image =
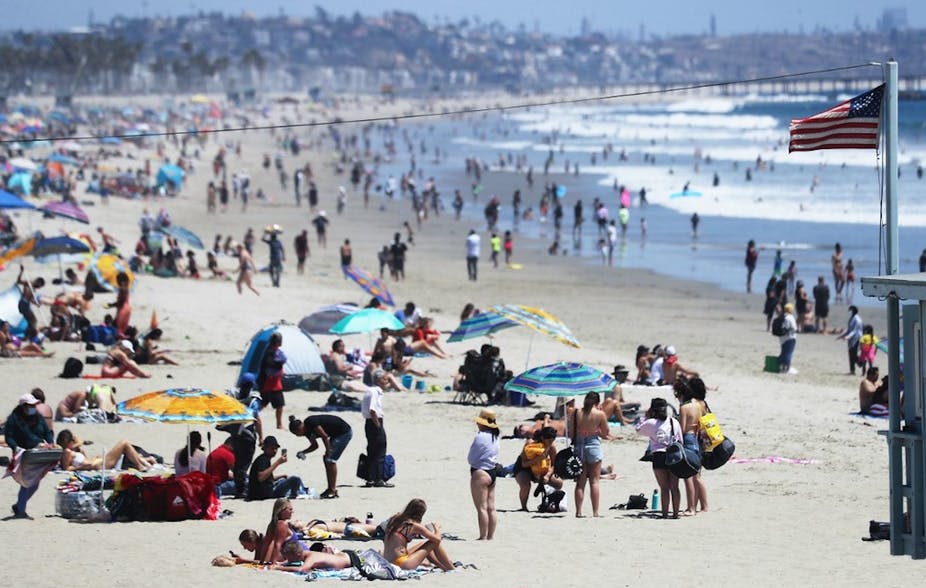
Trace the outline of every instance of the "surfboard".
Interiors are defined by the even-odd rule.
[[[702,196],[702,192],[691,190],[686,190],[688,191],[683,191],[670,194],[670,198],[689,197],[697,197]]]

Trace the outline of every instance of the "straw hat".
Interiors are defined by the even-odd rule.
[[[499,429],[498,425],[496,421],[497,417],[495,410],[487,409],[482,409],[479,415],[474,421],[479,425],[493,429]]]

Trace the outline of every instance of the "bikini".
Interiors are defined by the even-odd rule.
[[[409,559],[409,555],[407,552],[398,556],[391,562],[395,565],[400,567]],[[399,529],[394,532],[399,533],[405,540],[407,549],[407,544],[411,541],[411,537],[404,531],[409,528],[409,524],[405,524]]]

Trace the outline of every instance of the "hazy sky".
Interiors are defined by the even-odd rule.
[[[718,35],[765,31],[813,32],[819,25],[835,31],[851,30],[857,21],[865,29],[872,29],[886,8],[906,8],[909,25],[915,28],[926,28],[926,3],[907,0],[882,1],[844,0],[778,0],[774,2],[753,2],[740,0],[653,0],[631,3],[624,0],[570,0],[554,2],[547,0],[189,0],[0,0],[0,29],[65,29],[86,24],[91,9],[97,21],[108,22],[114,15],[142,16],[188,14],[200,11],[221,11],[234,14],[249,11],[261,16],[283,12],[292,15],[311,15],[318,4],[334,15],[354,13],[375,14],[397,9],[414,12],[427,21],[478,17],[484,21],[499,20],[512,29],[522,22],[528,27],[561,34],[578,32],[582,18],[587,17],[595,30],[628,32],[636,37],[642,24],[648,34],[704,33],[708,31],[711,15],[715,16]]]

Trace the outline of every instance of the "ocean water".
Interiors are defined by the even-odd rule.
[[[884,264],[880,167],[884,157],[874,150],[837,150],[787,154],[788,120],[815,114],[849,97],[805,96],[751,96],[739,98],[702,98],[662,103],[635,104],[619,102],[510,111],[467,121],[449,121],[406,129],[415,144],[439,145],[446,154],[441,165],[429,161],[431,155],[418,155],[423,176],[435,176],[448,209],[454,189],[461,189],[467,202],[465,213],[477,224],[491,192],[493,174],[518,174],[505,184],[522,188],[522,210],[531,205],[536,211],[545,181],[543,163],[552,152],[551,171],[566,188],[562,244],[588,263],[600,263],[591,206],[594,197],[602,199],[615,219],[620,197],[613,184],[625,185],[633,195],[628,233],[615,250],[614,267],[645,267],[670,276],[705,281],[733,291],[745,291],[744,253],[747,241],[754,238],[760,249],[759,266],[754,276],[753,291],[760,295],[771,273],[775,250],[781,249],[786,264],[795,259],[799,278],[812,285],[821,274],[831,283],[829,260],[835,243],[842,244],[845,259],[853,259],[857,277],[881,273]],[[901,272],[918,272],[918,258],[926,246],[926,178],[918,177],[917,166],[926,164],[926,102],[900,102],[898,207]],[[502,206],[500,227],[549,242],[553,240],[552,220],[513,223],[510,193],[498,193]],[[483,181],[487,188],[475,203],[470,196],[472,178],[462,177],[464,157],[475,157],[489,164],[492,171]],[[573,204],[581,197],[586,217],[581,243],[572,243]],[[522,171],[498,161],[522,157],[534,170],[534,189],[528,190]],[[881,303],[861,296],[856,287],[855,304],[869,306]],[[690,218],[696,212],[700,219],[697,239],[692,236]],[[673,197],[687,184],[701,196]],[[407,161],[381,170],[382,175],[407,169]],[[641,205],[637,193],[645,187],[648,204]],[[641,234],[640,218],[646,218],[647,236]],[[606,160],[602,152],[606,146],[613,148]]]

